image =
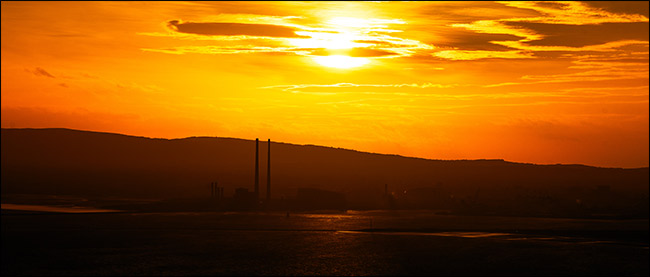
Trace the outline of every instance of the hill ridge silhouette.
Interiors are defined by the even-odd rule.
[[[571,205],[591,197],[595,206],[636,203],[647,210],[648,168],[606,168],[583,165],[542,165],[511,162],[500,159],[458,160],[437,160],[313,145],[301,145],[272,141],[272,198],[291,198],[299,188],[313,188],[344,194],[351,208],[383,208],[387,192],[395,198],[415,207],[444,208],[448,205],[469,205],[540,201],[550,199]],[[210,196],[210,184],[215,181],[224,188],[226,197],[232,195],[237,188],[253,189],[255,141],[237,138],[209,137],[205,136],[174,139],[154,138],[60,128],[34,129],[10,129],[2,128],[2,194],[40,194],[153,198],[206,197]],[[260,194],[265,195],[266,157],[266,140],[260,141]]]
[[[408,156],[397,154],[373,152],[364,151],[353,149],[340,147],[311,144],[301,144],[288,142],[272,141],[272,143],[294,146],[313,147],[317,147],[329,149],[348,151],[365,154],[388,156],[411,159],[417,159],[431,161],[458,162],[472,161],[483,162],[501,162],[515,164],[543,166],[580,166],[598,168],[621,169],[641,169],[650,168],[650,167],[635,167],[631,168],[598,166],[585,164],[574,164],[576,163],[567,164],[561,163],[549,164],[526,162],[507,161],[507,160],[500,158],[457,159],[437,159],[412,156]],[[87,133],[103,134],[137,138],[156,140],[160,140],[175,141],[193,139],[215,139],[238,140],[254,142],[254,139],[250,139],[231,137],[212,136],[202,135],[193,136],[178,138],[164,138],[141,136],[110,132],[84,130],[67,128],[1,128],[2,131],[7,130],[57,130]]]

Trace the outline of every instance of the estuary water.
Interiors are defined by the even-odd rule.
[[[480,275],[648,275],[648,220],[615,220],[499,217],[440,215],[432,211],[377,211],[316,212],[309,213],[265,212],[81,213],[2,214],[2,275],[255,275]]]
[[[96,213],[115,212],[119,212],[119,210],[103,209],[94,208],[90,207],[74,206],[75,205],[67,206],[59,206],[37,205],[15,204],[1,204],[1,209],[4,210],[22,211],[43,212],[66,213]]]

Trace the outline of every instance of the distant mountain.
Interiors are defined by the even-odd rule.
[[[582,205],[586,199],[594,198],[594,205],[619,205],[611,203],[636,201],[647,210],[649,169],[602,168],[580,165],[541,165],[516,163],[499,160],[435,160],[369,153],[328,147],[271,142],[271,166],[272,198],[289,198],[299,188],[315,188],[344,194],[351,207],[366,208],[382,207],[385,203],[385,184],[392,199],[404,206],[414,207],[447,208],[454,205],[509,205],[507,199],[528,202],[563,199],[564,205]],[[225,196],[233,195],[235,189],[241,187],[253,190],[254,178],[255,140],[209,137],[195,137],[180,139],[155,139],[116,134],[62,129],[1,129],[2,193],[29,193],[152,198],[196,197],[210,196],[210,183],[216,181],[225,188]],[[266,195],[267,142],[264,137],[260,142],[260,195]],[[597,200],[603,195],[610,195],[608,200]]]

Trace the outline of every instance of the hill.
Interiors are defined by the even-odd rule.
[[[602,168],[580,165],[541,165],[516,163],[499,160],[435,160],[369,153],[328,147],[271,142],[272,198],[292,198],[297,188],[315,188],[344,194],[350,208],[384,208],[388,206],[403,208],[424,208],[454,210],[488,210],[500,213],[511,211],[535,211],[551,214],[573,210],[587,210],[591,213],[647,214],[649,169],[645,168],[632,169]],[[2,194],[48,194],[135,198],[163,198],[206,197],[210,196],[210,183],[216,181],[223,187],[225,196],[232,195],[237,187],[253,190],[254,174],[255,140],[212,137],[195,137],[179,139],[156,139],[115,134],[63,129],[1,129]],[[260,144],[260,195],[266,195],[267,142],[263,140]],[[385,185],[390,195],[385,195]]]

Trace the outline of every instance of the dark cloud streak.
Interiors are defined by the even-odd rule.
[[[452,31],[435,33],[440,39],[434,43],[431,43],[439,47],[452,47],[461,50],[475,50],[498,51],[503,51],[516,50],[516,49],[501,45],[491,43],[491,41],[518,41],[525,38],[519,36],[508,34],[492,34],[478,33],[468,30],[458,30],[456,29]]]
[[[26,70],[29,72],[37,76],[43,76],[51,78],[57,78],[42,68],[38,67],[37,67],[33,70]]]
[[[177,32],[202,35],[216,35],[231,36],[242,35],[255,36],[278,37],[301,38],[305,38],[305,36],[301,36],[294,33],[300,29],[285,26],[265,24],[226,23],[221,23],[209,22],[203,23],[185,22],[181,22],[177,20],[168,21],[168,26]]]
[[[621,40],[637,40],[648,41],[648,37],[649,26],[647,22],[627,23],[608,23],[589,25],[579,25],[557,24],[542,23],[520,22],[505,22],[507,25],[519,28],[529,29],[546,36],[543,39],[527,42],[528,45],[539,46],[558,46],[581,47],[602,44],[609,42]]]
[[[613,13],[634,14],[638,14],[643,15],[647,17],[650,16],[649,9],[649,1],[587,1],[583,3],[595,8],[599,8]]]

